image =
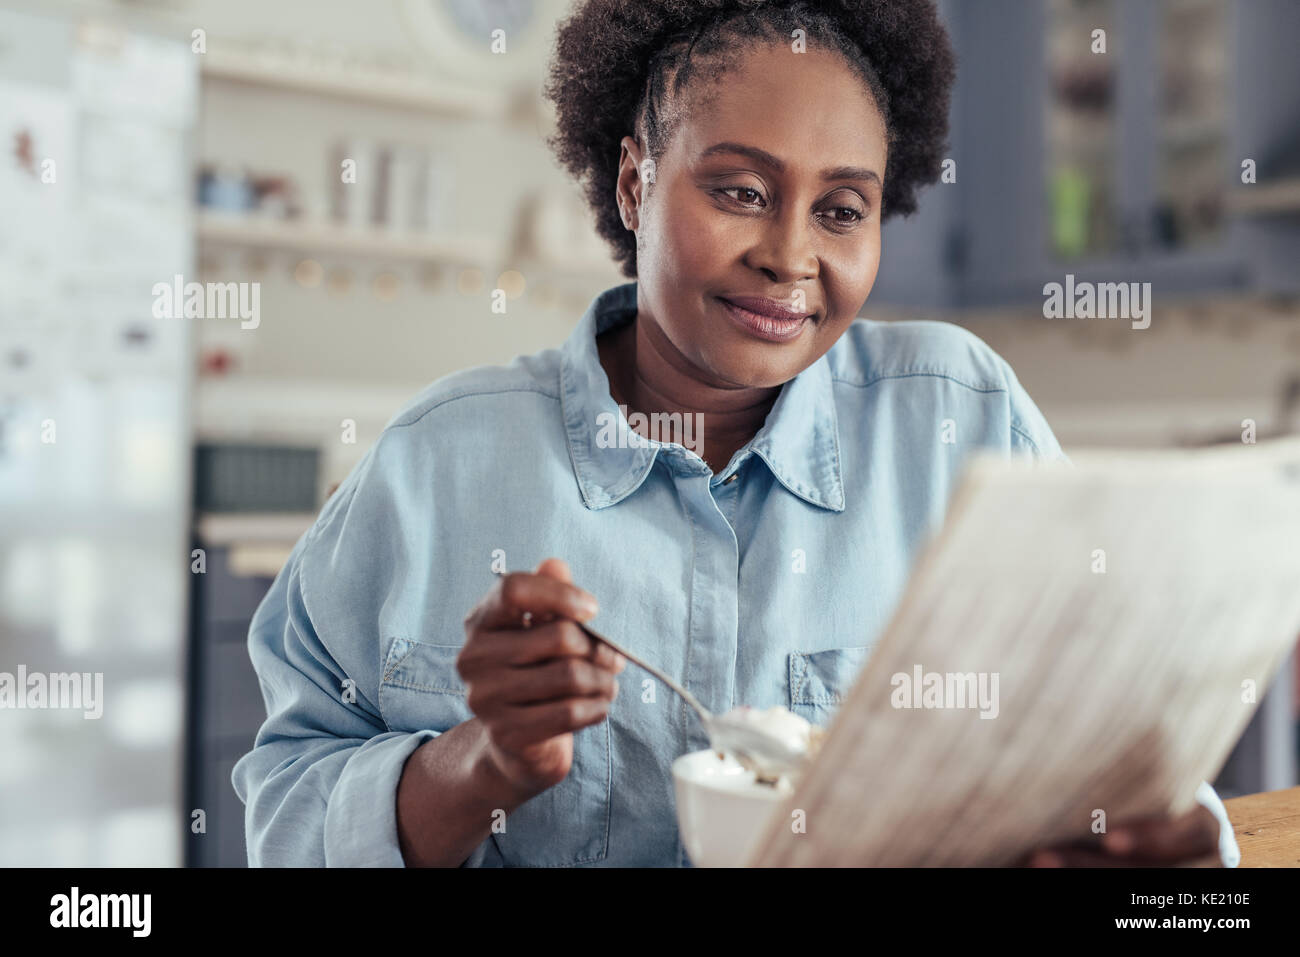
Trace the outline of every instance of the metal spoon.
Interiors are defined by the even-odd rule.
[[[607,645],[615,651],[653,675],[685,700],[699,716],[714,750],[732,753],[748,770],[753,770],[761,780],[775,780],[783,774],[797,770],[802,766],[807,756],[804,751],[791,748],[782,739],[729,714],[714,715],[697,700],[691,693],[662,671],[581,622],[575,622],[588,636]]]
[[[698,715],[715,751],[732,753],[744,767],[753,771],[760,780],[770,782],[777,780],[783,774],[797,770],[806,762],[807,752],[789,747],[782,739],[729,714],[714,715],[687,690],[664,672],[583,623],[574,622],[592,639],[602,642],[658,679],[686,701]],[[504,570],[494,572],[499,576],[504,576]]]

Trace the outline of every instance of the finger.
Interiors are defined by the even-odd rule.
[[[473,640],[466,643],[457,657],[456,668],[464,681],[476,680],[502,668],[519,668],[532,666],[556,658],[585,658],[597,667],[617,676],[625,669],[628,660],[603,643],[592,639],[573,622],[563,620],[527,629],[476,633]]]
[[[463,676],[478,674],[504,667],[521,667],[533,665],[554,658],[575,657],[593,660],[599,643],[595,642],[572,621],[560,620],[519,630],[482,631],[476,634],[474,640],[466,643],[458,659],[458,664]]]
[[[593,664],[614,674],[621,673],[626,666],[626,658],[601,640],[591,640],[593,649],[589,657]]]
[[[599,609],[594,597],[580,588],[548,576],[516,572],[504,576],[479,610],[474,624],[477,629],[490,630],[521,628],[522,613],[528,612],[535,616],[550,616],[584,621],[595,616]]]
[[[572,584],[573,580],[570,568],[564,560],[553,557],[544,560],[540,563],[535,571],[536,574],[567,583]],[[556,619],[556,615],[551,612],[544,612],[533,617],[534,623],[551,621]]]
[[[609,703],[606,699],[597,697],[576,697],[553,702],[523,706],[507,706],[493,719],[487,723],[494,740],[499,746],[515,750],[567,733],[573,732],[604,720],[608,713]]]
[[[546,577],[569,584],[573,583],[571,572],[567,564],[562,559],[554,558],[547,558],[540,563],[534,573],[540,576]],[[533,616],[534,624],[547,622],[555,620],[557,616],[552,612],[546,611]]]
[[[1030,859],[1030,867],[1126,867],[1132,865],[1130,859],[1107,854],[1098,850],[1073,846],[1058,846],[1035,853]]]
[[[582,658],[569,657],[555,660],[531,667],[502,669],[492,672],[473,682],[467,696],[467,703],[473,712],[480,715],[503,706],[521,706],[579,697],[600,697],[613,701],[619,688],[613,674]]]
[[[1017,866],[1040,868],[1060,867],[1064,865],[1062,857],[1053,850],[1041,850],[1026,855],[1017,862]]]
[[[550,577],[562,582],[569,583],[573,582],[571,571],[564,560],[553,556],[542,561],[536,569],[536,574]]]
[[[1176,818],[1148,818],[1124,823],[1113,829],[1102,838],[1102,850],[1109,854],[1157,863],[1176,863],[1206,856],[1217,851],[1218,844],[1219,822],[1207,808],[1199,805]]]

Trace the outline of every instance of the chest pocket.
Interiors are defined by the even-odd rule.
[[[566,779],[520,806],[504,821],[505,832],[490,835],[505,866],[564,867],[602,860],[608,855],[612,769],[609,719],[574,732],[574,762]],[[462,646],[433,644],[400,637],[392,641],[382,673],[379,691],[379,708],[389,730],[410,732],[427,729],[442,732],[473,717],[466,701],[466,690],[454,664]]]
[[[810,652],[792,652],[789,656],[789,690],[790,710],[817,725],[826,726],[855,681],[859,672],[865,663],[872,646],[857,646]]]

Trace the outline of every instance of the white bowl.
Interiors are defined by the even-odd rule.
[[[737,867],[743,864],[769,819],[792,791],[757,782],[752,771],[748,771],[731,756],[720,758],[716,751],[709,749],[686,754],[676,759],[672,765],[679,831],[693,865],[700,867]]]

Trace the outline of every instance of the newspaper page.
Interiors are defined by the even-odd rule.
[[[1189,810],[1199,783],[1216,777],[1281,663],[1300,637],[1300,437],[1251,445],[1190,450],[1076,452],[1069,465],[974,456],[953,497],[943,529],[923,547],[893,618],[830,724],[826,739],[781,812],[774,814],[749,861],[753,866],[994,866],[1012,863],[1030,849],[1098,834],[1098,823]]]

